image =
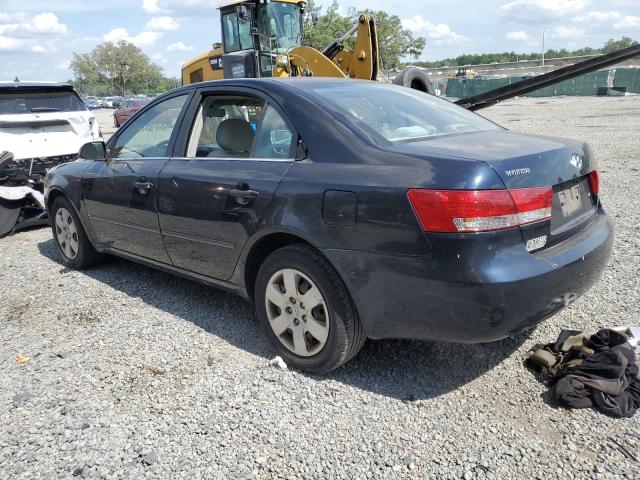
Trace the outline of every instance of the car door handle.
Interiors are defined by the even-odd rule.
[[[136,182],[135,181],[134,186],[141,193],[145,193],[149,191],[154,187],[153,183],[149,182]]]
[[[230,195],[238,198],[249,199],[253,199],[258,197],[259,196],[259,192],[254,190],[248,189],[233,189],[229,191]]]

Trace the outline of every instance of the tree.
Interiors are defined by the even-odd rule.
[[[124,96],[128,91],[132,93],[155,93],[163,83],[163,77],[160,67],[152,63],[140,48],[129,42],[122,40],[116,44],[109,42],[100,44],[87,54],[75,54],[70,66],[76,78],[74,84],[83,92],[91,91],[93,93],[103,95],[117,93]]]
[[[611,39],[606,42],[603,49],[603,53],[610,53],[614,51],[629,47],[638,44],[638,42],[629,37],[625,36],[619,40],[615,40]]]
[[[401,65],[402,56],[410,55],[416,58],[421,55],[426,43],[423,37],[414,38],[410,30],[402,28],[400,17],[381,11],[349,9],[346,15],[341,14],[339,5],[336,0],[328,7],[325,14],[321,14],[321,7],[317,6],[314,1],[310,0],[307,5],[307,17],[305,21],[305,35],[304,44],[312,47],[321,50],[348,31],[352,26],[356,24],[361,14],[367,14],[375,18],[379,45],[379,53],[383,69],[398,69]],[[352,46],[352,42],[347,46]]]

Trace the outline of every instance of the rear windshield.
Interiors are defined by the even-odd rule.
[[[345,114],[357,126],[382,137],[391,142],[406,142],[426,139],[439,136],[502,129],[497,125],[469,111],[447,101],[422,92],[401,86],[354,82],[345,82],[344,85],[330,85],[313,88],[314,92],[319,96],[321,101],[329,103],[331,107]]]
[[[7,114],[24,114],[38,112],[69,112],[82,111],[86,110],[86,106],[74,92],[66,91],[32,91],[18,90],[13,92],[0,91],[0,115]]]

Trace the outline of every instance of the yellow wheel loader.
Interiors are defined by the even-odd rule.
[[[353,78],[371,80],[377,80],[380,67],[375,19],[367,15],[361,15],[356,25],[321,51],[302,45],[305,7],[305,3],[298,0],[252,0],[240,1],[236,0],[219,6],[222,28],[222,43],[215,43],[212,49],[186,62],[182,70],[182,81],[183,85],[209,80],[228,78],[308,76]],[[397,76],[393,82],[433,94],[433,88],[426,74],[417,68],[409,67]],[[345,46],[352,37],[352,49]]]

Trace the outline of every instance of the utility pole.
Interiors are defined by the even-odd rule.
[[[545,65],[545,35],[546,31],[544,29],[542,32],[542,65],[543,69]]]

